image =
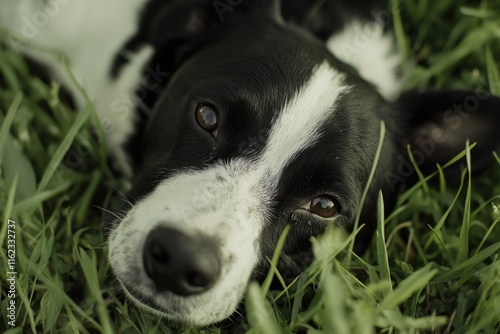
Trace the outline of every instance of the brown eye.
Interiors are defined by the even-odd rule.
[[[309,211],[314,214],[324,218],[331,218],[335,216],[339,212],[339,208],[337,203],[335,199],[331,196],[327,195],[324,195],[313,198],[309,204]]]
[[[208,132],[212,133],[216,131],[218,126],[218,115],[215,109],[207,105],[203,105],[198,107],[196,111],[196,119],[199,125]]]

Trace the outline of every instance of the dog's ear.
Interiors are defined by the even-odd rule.
[[[183,1],[173,1],[168,4],[160,2],[154,2],[146,8],[141,25],[141,27],[146,36],[146,41],[157,49],[173,41],[192,40],[203,34],[211,26],[211,21],[215,21],[215,17],[209,14],[210,2],[204,1],[199,1],[185,0]]]
[[[435,171],[437,163],[444,164],[464,150],[468,139],[471,144],[476,143],[475,148],[471,151],[473,172],[478,172],[487,167],[494,159],[492,151],[500,152],[500,98],[493,96],[489,93],[484,93],[476,91],[452,90],[431,90],[422,92],[414,90],[406,93],[401,96],[398,102],[404,113],[408,116],[409,130],[406,136],[407,142],[411,147],[416,162],[424,172]]]
[[[282,21],[281,10],[281,0],[257,0],[247,1],[241,0],[233,1],[235,0],[227,2],[241,3],[241,10],[254,16],[255,17],[259,17],[270,18],[277,21]]]
[[[245,16],[257,17],[277,20],[281,20],[281,1],[277,0],[253,0],[249,1],[239,0],[217,0],[213,1],[201,0],[177,0],[167,4],[161,1],[153,2],[147,8],[141,25],[145,31],[147,42],[156,47],[161,47],[174,40],[196,40],[208,33],[221,29],[225,25],[229,26],[230,23],[238,20]]]

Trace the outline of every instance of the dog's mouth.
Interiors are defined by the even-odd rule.
[[[158,291],[152,286],[141,284],[137,280],[127,281],[127,276],[121,277],[115,275],[128,299],[139,308],[144,310],[157,316],[179,324],[187,324],[199,326],[204,326],[219,322],[229,317],[233,314],[241,300],[241,296],[232,289],[215,289],[216,291],[210,290],[203,294],[192,296],[182,296],[176,295],[168,291]],[[239,286],[236,290],[245,290]],[[223,299],[224,303],[220,303]]]
[[[145,309],[150,312],[169,319],[182,321],[185,316],[186,310],[178,303],[169,303],[167,307],[158,305],[153,298],[143,293],[131,286],[126,284],[119,278],[117,278],[121,285],[124,292],[126,293],[127,297],[139,307]]]

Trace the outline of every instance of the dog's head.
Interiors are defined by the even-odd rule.
[[[500,105],[499,99],[488,96],[476,97],[467,92],[407,93],[397,102],[385,101],[373,84],[363,79],[353,67],[339,60],[317,39],[299,28],[284,23],[274,2],[255,1],[251,7],[243,3],[226,14],[236,16],[220,23],[218,13],[196,4],[188,9],[184,4],[172,5],[153,21],[148,37],[163,55],[170,53],[163,46],[175,43],[187,59],[178,66],[154,107],[142,146],[141,162],[130,196],[133,206],[127,208],[122,220],[114,221],[109,238],[109,258],[114,272],[131,298],[141,305],[167,318],[200,325],[216,322],[228,317],[235,311],[242,298],[249,281],[265,273],[276,242],[286,225],[292,226],[279,265],[280,270],[296,275],[311,259],[309,239],[331,225],[350,231],[374,160],[382,120],[388,129],[373,183],[362,211],[361,224],[366,224],[358,236],[358,249],[364,249],[369,242],[375,223],[377,193],[381,188],[386,198],[395,197],[397,185],[412,175],[401,175],[400,169],[407,142],[423,150],[422,166],[432,165],[462,150],[467,137],[482,139],[485,158],[495,147],[492,122],[500,123],[500,115],[492,110]],[[461,114],[452,110],[456,102],[463,106]],[[172,52],[168,57],[172,62],[179,57]]]

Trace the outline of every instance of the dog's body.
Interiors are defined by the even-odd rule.
[[[110,223],[109,258],[114,272],[133,301],[169,319],[202,325],[222,320],[234,313],[249,281],[264,275],[278,237],[288,223],[292,226],[278,268],[296,275],[311,259],[309,238],[322,232],[328,224],[351,229],[372,166],[383,120],[387,128],[383,151],[360,220],[366,225],[357,236],[360,251],[368,244],[374,227],[377,193],[381,189],[389,204],[396,193],[395,188],[409,176],[398,173],[408,142],[423,156],[418,163],[424,168],[452,157],[465,147],[466,138],[479,142],[476,160],[485,166],[498,145],[494,132],[500,123],[499,98],[460,91],[409,93],[399,97],[398,60],[391,38],[389,12],[377,7],[378,1],[363,1],[357,7],[341,1],[327,1],[317,13],[308,1],[277,1],[154,1],[134,0],[51,2],[59,5],[57,14],[42,27],[30,22],[43,8],[31,1],[10,0],[0,15],[0,23],[16,34],[32,33],[37,42],[60,49],[67,54],[73,70],[90,94],[107,135],[108,147],[126,167],[129,163],[126,151],[132,156],[133,187],[129,195],[133,206],[124,209],[123,219]],[[40,52],[26,52],[47,65],[69,88],[74,87],[57,62]],[[473,97],[478,103],[472,108],[467,99]]]

